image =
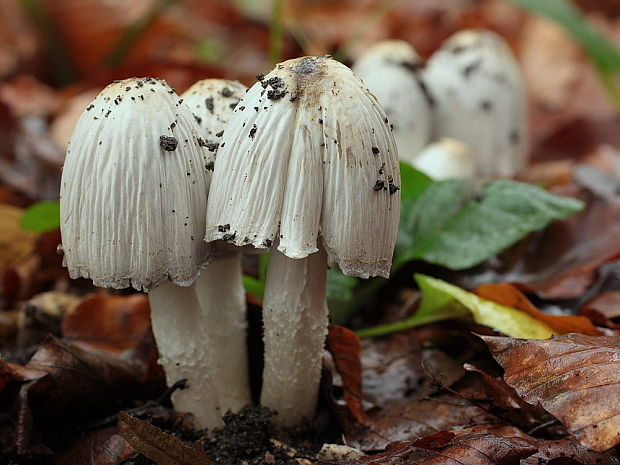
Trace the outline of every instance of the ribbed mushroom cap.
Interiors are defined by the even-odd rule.
[[[457,140],[448,138],[445,138],[431,144],[424,148],[415,161],[413,166],[434,179],[441,180],[459,178],[470,178],[474,175],[475,169],[473,156],[467,144]]]
[[[471,147],[476,163],[476,169],[479,174],[493,176],[513,176],[525,167],[528,148],[527,103],[523,80],[519,67],[511,51],[503,39],[493,32],[480,30],[466,30],[458,33],[448,39],[429,61],[424,72],[424,78],[436,102],[436,137],[451,137],[465,142]]]
[[[362,79],[367,87],[378,99],[394,127],[393,133],[397,143],[400,158],[411,164],[418,154],[430,142],[432,117],[431,110],[431,99],[421,78],[420,73],[422,66],[421,60],[413,47],[406,42],[399,40],[387,40],[375,44],[366,50],[356,61],[352,70]]]
[[[184,92],[181,97],[192,111],[200,127],[200,133],[210,151],[216,152],[229,119],[232,115],[237,104],[245,95],[248,88],[239,82],[221,79],[205,79],[197,82]]]
[[[203,242],[207,195],[210,180],[204,167],[213,161],[213,155],[198,136],[196,120],[190,110],[164,81],[151,78],[132,78],[109,85],[95,99],[82,115],[70,141],[61,181],[61,229],[66,265],[72,278],[83,277],[90,278],[96,286],[116,288],[131,287],[148,290],[169,279],[177,285],[188,286],[194,282],[200,267],[207,261],[210,247]]]
[[[398,226],[400,198],[399,193],[400,180],[396,147],[387,117],[376,100],[349,68],[328,57],[305,57],[284,62],[253,86],[238,104],[222,139],[224,143],[219,149],[207,214],[206,241],[222,239],[235,244],[266,248],[279,236],[279,250],[291,258],[304,258],[316,251],[319,232],[329,256],[346,274],[364,277],[389,274],[394,244]]]

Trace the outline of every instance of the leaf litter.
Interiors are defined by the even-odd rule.
[[[360,342],[349,330],[332,328],[328,343],[334,363],[332,377],[325,373],[318,421],[332,436],[319,438],[309,430],[297,431],[312,447],[295,451],[283,442],[266,441],[263,432],[271,431],[266,412],[253,411],[244,421],[230,416],[227,431],[206,433],[208,454],[220,445],[227,460],[248,444],[243,434],[264,446],[257,456],[267,464],[311,460],[322,443],[343,439],[370,454],[363,458],[337,458],[338,463],[520,463],[524,464],[619,463],[613,445],[616,411],[608,404],[617,390],[594,402],[598,390],[618,389],[611,372],[590,370],[591,360],[574,361],[577,353],[562,349],[545,375],[558,375],[541,391],[526,391],[536,380],[528,379],[529,368],[514,375],[512,368],[524,362],[518,350],[536,351],[542,361],[555,345],[585,347],[583,357],[616,354],[618,326],[618,179],[618,152],[602,144],[617,143],[618,117],[608,105],[592,71],[578,49],[545,21],[532,19],[504,2],[485,0],[475,6],[460,0],[447,7],[439,2],[402,2],[371,22],[362,21],[369,8],[366,2],[304,2],[290,1],[287,23],[295,33],[285,37],[284,51],[290,56],[304,54],[293,35],[312,53],[348,52],[353,56],[378,37],[400,37],[413,42],[425,58],[453,31],[466,26],[489,27],[502,33],[521,55],[527,76],[534,81],[545,75],[544,86],[532,93],[534,162],[554,169],[538,171],[536,183],[583,201],[587,208],[567,220],[554,222],[484,264],[452,273],[433,267],[430,275],[464,287],[455,293],[479,306],[479,299],[523,312],[560,336],[549,340],[523,340],[496,336],[492,329],[467,319],[452,319]],[[23,463],[87,463],[106,465],[151,463],[124,439],[115,423],[120,410],[132,414],[120,421],[148,444],[157,436],[168,446],[164,452],[194,450],[191,460],[203,460],[203,454],[192,445],[203,437],[191,429],[191,416],[173,411],[162,396],[165,389],[149,324],[146,298],[118,293],[91,295],[93,288],[83,281],[69,282],[56,251],[58,232],[30,235],[18,229],[16,235],[2,235],[0,274],[0,459]],[[49,130],[73,99],[120,76],[149,74],[164,77],[181,90],[205,75],[238,78],[250,84],[257,71],[267,69],[268,14],[254,10],[251,21],[234,3],[216,2],[208,7],[183,1],[175,9],[155,9],[140,18],[139,7],[114,15],[116,6],[100,0],[89,0],[90,10],[42,1],[68,43],[76,84],[59,92],[54,86],[62,82],[56,70],[41,73],[46,37],[32,34],[36,26],[11,3],[0,6],[16,35],[0,34],[0,75],[12,77],[0,86],[0,201],[12,210],[55,196],[64,147]],[[111,59],[111,38],[123,37],[123,24],[147,19],[145,33],[126,56],[114,56],[122,64],[103,70],[92,63]],[[206,45],[219,56],[221,65],[190,58],[205,29],[214,32]],[[381,290],[371,310],[376,314],[395,315],[404,304]],[[417,253],[437,263],[448,263],[456,250],[425,243]],[[388,290],[410,295],[415,285],[407,267],[392,280]],[[511,347],[497,355],[504,372],[473,333],[489,335],[497,347]],[[356,329],[390,321],[357,314],[348,322]],[[357,44],[346,35],[356,24],[364,24],[368,32]],[[599,15],[595,20],[617,36],[617,20]],[[0,210],[0,228],[16,226],[15,216]],[[80,302],[53,311],[63,292]],[[460,257],[459,269],[470,265],[482,255]],[[579,376],[565,379],[560,371],[573,367]],[[342,287],[355,298],[355,281]],[[603,386],[592,386],[595,376],[604,376]],[[559,55],[548,37],[567,50]],[[565,397],[573,401],[570,409],[558,401]],[[606,177],[579,165],[596,166]],[[561,316],[540,313],[560,308]],[[105,17],[111,28],[98,28]],[[53,290],[61,294],[33,297]],[[580,390],[576,378],[587,384]],[[560,335],[577,331],[584,335]]]

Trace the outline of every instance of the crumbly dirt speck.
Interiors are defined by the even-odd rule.
[[[266,407],[254,405],[245,406],[239,413],[234,414],[229,412],[224,417],[224,427],[212,431],[207,435],[208,440],[205,444],[205,450],[216,465],[274,465],[300,465],[291,455],[314,456],[321,447],[320,441],[313,442],[306,440],[313,436],[310,426],[304,423],[294,428],[288,429],[280,429],[272,421],[274,413]]]
[[[160,145],[164,151],[175,151],[178,145],[178,141],[175,137],[163,135],[161,135],[160,138]]]

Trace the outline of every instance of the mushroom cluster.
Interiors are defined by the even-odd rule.
[[[391,125],[381,106],[349,68],[328,57],[306,57],[284,62],[247,91],[240,83],[210,79],[195,84],[180,97],[163,81],[151,78],[134,78],[116,82],[102,91],[83,113],[72,136],[63,171],[61,193],[61,229],[66,265],[72,278],[87,277],[97,286],[112,288],[132,287],[149,293],[153,329],[168,384],[187,378],[187,389],[174,393],[175,408],[193,413],[198,427],[217,427],[225,410],[235,411],[251,401],[247,365],[245,304],[239,253],[248,249],[271,250],[264,302],[265,363],[261,403],[277,411],[280,424],[289,425],[313,416],[317,399],[322,356],[327,329],[326,278],[328,258],[346,274],[359,277],[388,276],[398,227],[400,178],[397,151]]]
[[[114,83],[105,88],[85,110],[74,131],[68,148],[61,181],[61,229],[65,263],[72,278],[90,278],[96,286],[112,288],[132,287],[149,293],[153,331],[168,384],[187,378],[187,389],[175,392],[173,400],[177,409],[194,412],[198,426],[215,426],[221,422],[221,415],[228,409],[237,410],[250,401],[245,350],[245,305],[238,259],[214,261],[220,254],[215,247],[204,242],[206,207],[210,181],[209,166],[213,166],[215,155],[200,136],[201,130],[193,113],[164,81],[151,78],[134,78]],[[200,276],[201,269],[213,261]],[[222,338],[234,339],[224,344]]]
[[[271,250],[263,305],[265,357],[261,403],[278,412],[278,423],[291,425],[313,415],[317,399],[323,348],[327,331],[328,315],[325,294],[328,257],[346,274],[364,278],[389,275],[399,219],[400,181],[397,151],[389,120],[376,100],[349,68],[328,57],[304,57],[283,62],[253,86],[238,104],[225,132],[225,146],[220,146],[207,211],[206,241],[223,240],[233,244]]]
[[[413,163],[422,149],[430,142],[432,126],[432,99],[421,76],[423,64],[415,49],[405,41],[397,40],[386,40],[369,47],[355,62],[353,69],[381,104],[394,127],[393,133],[397,144],[400,158],[409,163]]]
[[[483,177],[512,177],[519,174],[526,165],[528,148],[527,104],[524,81],[515,58],[505,41],[498,35],[490,31],[472,29],[459,32],[447,39],[440,49],[435,52],[424,66],[410,46],[399,41],[385,41],[372,46],[358,58],[354,68],[386,109],[392,112],[391,118],[396,129],[400,155],[403,160],[414,165],[429,140],[448,138],[462,142],[471,150],[476,174]],[[425,153],[426,160],[419,166],[445,167],[448,152],[432,150]],[[444,161],[429,164],[429,152],[444,156]],[[408,82],[402,63],[414,63]],[[458,175],[459,167],[447,168]],[[421,98],[426,95],[430,106]]]

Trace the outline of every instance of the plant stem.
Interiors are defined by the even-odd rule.
[[[283,40],[284,26],[283,28],[284,16],[284,0],[273,0],[272,9],[272,13],[270,29],[270,35],[269,58],[271,69],[282,60]]]
[[[74,82],[76,78],[76,74],[69,55],[65,47],[57,26],[42,6],[39,0],[20,0],[21,6],[29,15],[37,25],[44,37],[47,45],[48,54],[56,85],[64,86]]]
[[[116,67],[122,63],[143,34],[165,10],[174,4],[178,0],[158,0],[156,4],[143,16],[127,27],[122,33],[120,38],[112,48],[107,57],[103,60],[103,64],[108,68],[112,68]]]
[[[415,314],[403,320],[387,324],[359,330],[355,331],[356,335],[361,338],[376,337],[421,326],[435,322],[467,315],[468,311],[464,310],[461,312],[454,311],[450,312],[438,312],[419,316]]]

